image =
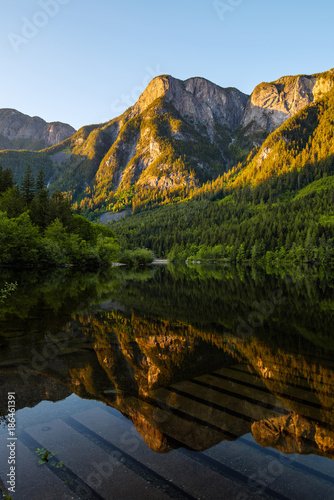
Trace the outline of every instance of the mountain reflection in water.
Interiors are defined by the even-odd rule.
[[[34,407],[42,401],[60,401],[74,393],[81,398],[99,401],[115,409],[132,422],[150,449],[159,454],[182,448],[197,451],[207,450],[225,441],[234,441],[250,433],[258,445],[275,449],[285,454],[314,455],[334,459],[334,341],[332,324],[334,307],[333,276],[330,270],[307,268],[284,272],[223,268],[179,268],[169,267],[134,273],[117,270],[101,275],[58,275],[44,281],[23,275],[17,291],[3,304],[0,326],[0,357],[1,415],[5,420],[8,390],[16,393],[17,410]]]

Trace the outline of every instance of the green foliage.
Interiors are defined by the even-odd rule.
[[[3,169],[3,168],[0,164],[0,193],[4,192],[8,189],[13,187],[14,186],[13,175],[12,170],[9,168]]]
[[[92,227],[91,231],[87,231],[87,225],[85,224],[85,233],[88,233],[88,238],[84,239],[77,233],[69,233],[59,219],[55,219],[47,228],[44,233],[44,237],[42,241],[43,247],[41,258],[46,262],[50,260],[64,264],[68,264],[84,266],[96,266],[109,264],[116,259],[119,250],[119,246],[115,238],[98,233],[99,228]],[[78,230],[82,233],[83,225],[81,220]],[[77,226],[78,218],[82,219],[82,216],[75,216],[75,223]],[[92,226],[94,224],[87,222]]]
[[[119,252],[120,248],[116,238],[112,237],[104,237],[100,234],[97,241],[97,248],[99,260],[105,264],[109,264],[113,262],[118,261]]]
[[[94,245],[96,245],[100,227],[99,225],[93,224],[81,215],[73,214],[71,220],[68,226],[70,232],[76,234],[82,239]]]
[[[12,265],[16,266],[29,265],[33,265],[38,262],[40,245],[40,234],[38,229],[31,221],[28,213],[25,212],[15,219],[9,219],[4,212],[0,212],[0,263],[3,265]]]
[[[39,193],[45,189],[46,189],[45,175],[42,169],[41,169],[38,174],[36,180],[36,191]]]
[[[109,265],[118,256],[119,246],[112,230],[99,224],[93,224],[80,215],[73,213],[70,203],[61,192],[56,192],[50,197],[45,185],[45,180],[43,172],[39,173],[36,184],[29,167],[22,185],[22,192],[15,187],[9,187],[0,196],[0,251],[0,265],[21,267],[32,266],[45,267],[70,265],[95,267]]]
[[[301,197],[309,195],[315,192],[318,192],[324,189],[326,190],[331,187],[334,187],[334,176],[327,176],[325,173],[325,176],[319,179],[314,181],[307,185],[303,188],[296,194],[295,199],[301,198]]]
[[[24,199],[27,205],[31,203],[34,197],[35,191],[35,183],[31,167],[29,165],[26,170],[24,178],[21,187],[21,191]]]
[[[35,453],[40,457],[38,461],[38,465],[42,465],[46,463],[49,463],[49,459],[50,460],[55,457],[58,453],[49,451],[44,448],[36,448]],[[56,461],[54,460],[50,462],[51,466],[57,468],[62,468],[64,464],[63,465],[63,461]]]
[[[44,175],[40,171],[36,184],[28,168],[25,183],[25,192],[21,193],[17,188],[10,187],[0,195],[0,226],[0,265],[22,267],[32,266],[39,267],[71,266],[90,267],[100,267],[107,266],[118,259],[120,247],[113,231],[108,227],[90,222],[82,216],[74,213],[69,202],[62,193],[56,192],[50,197],[45,185]],[[135,263],[139,265],[149,260],[146,252],[139,249],[135,255]],[[32,188],[36,191],[32,199],[30,195]]]
[[[23,196],[20,192],[17,187],[10,187],[0,195],[0,211],[6,212],[9,218],[13,218],[17,217],[24,212],[27,208],[26,203]]]
[[[4,302],[4,301],[11,293],[15,291],[17,287],[17,283],[8,283],[6,282],[3,287],[4,288],[0,289],[0,304]]]
[[[10,150],[6,151],[0,151],[0,163],[4,169],[10,169],[16,182],[20,185],[23,181],[27,165],[30,165],[34,176],[42,169],[47,179],[51,180],[56,173],[54,164],[47,153],[43,152],[21,151],[15,151]]]
[[[111,225],[120,240],[127,246],[145,246],[161,257],[166,256],[172,260],[254,260],[331,261],[334,257],[334,226],[332,222],[334,201],[334,184],[330,181],[327,188],[311,192],[306,196],[279,200],[282,191],[276,191],[275,186],[276,180],[270,184],[264,183],[252,189],[248,187],[233,192],[221,200],[215,198],[203,200],[195,199],[175,205],[160,207],[151,211],[138,213],[120,222]],[[310,177],[310,173],[305,170],[299,178],[302,186],[304,175]],[[289,174],[290,178],[285,180],[287,184],[293,182],[293,174]],[[313,175],[317,175],[317,171],[313,170]]]
[[[154,252],[150,250],[142,248],[138,248],[134,250],[123,250],[120,254],[118,258],[119,262],[126,264],[127,266],[134,267],[151,264],[155,258]]]

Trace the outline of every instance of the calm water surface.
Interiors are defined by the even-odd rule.
[[[233,499],[240,500],[263,499],[334,499],[334,339],[333,324],[334,302],[334,272],[329,268],[296,268],[284,270],[196,266],[178,268],[171,266],[154,268],[139,272],[118,269],[98,274],[76,274],[69,270],[45,276],[30,273],[0,276],[0,289],[4,281],[18,281],[18,288],[0,307],[0,490],[6,492],[9,469],[9,439],[8,393],[14,393],[16,406],[15,451],[15,500],[100,499]]]

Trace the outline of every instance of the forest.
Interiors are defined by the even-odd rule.
[[[221,260],[240,261],[249,260],[307,262],[319,261],[324,262],[332,261],[334,256],[334,163],[333,159],[313,166],[308,166],[298,172],[296,168],[283,176],[275,177],[255,187],[246,186],[214,193],[203,193],[197,198],[140,212],[122,221],[110,225],[122,244],[127,247],[142,246],[152,249],[157,255],[167,257],[171,260]]]
[[[61,192],[55,192],[50,196],[45,184],[45,178],[42,169],[35,180],[30,167],[27,167],[21,186],[14,184],[12,171],[8,168],[4,169],[0,167],[0,264],[4,266],[27,267],[46,267],[72,265],[78,265],[86,267],[97,267],[109,264],[118,255],[119,246],[114,234],[110,229],[98,224],[93,224],[79,214],[74,212],[69,202]]]
[[[219,177],[188,193],[184,199],[170,199],[168,205],[161,205],[154,197],[147,202],[134,206],[134,215],[121,222],[112,223],[112,227],[123,246],[131,248],[140,244],[152,249],[158,256],[176,260],[201,261],[205,260],[252,261],[329,262],[334,259],[334,93],[330,91],[324,98],[300,111],[266,139],[260,149],[255,147],[247,159]]]

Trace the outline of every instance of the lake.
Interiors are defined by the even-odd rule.
[[[33,272],[17,273],[1,272],[0,289],[5,281],[17,282],[17,288],[0,306],[0,491],[13,487],[11,498],[20,500],[99,499],[133,500],[160,499],[286,499],[319,500],[334,498],[334,269],[319,267],[270,268],[190,265],[186,266],[151,266],[143,271],[120,268],[96,273],[79,273],[69,269],[41,275]]]

